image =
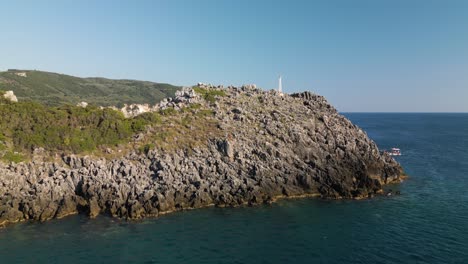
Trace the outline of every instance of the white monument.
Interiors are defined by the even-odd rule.
[[[278,79],[278,91],[280,95],[283,95],[283,84],[281,78],[281,74],[280,77]]]
[[[278,92],[281,93],[282,93],[282,80],[281,76],[279,76],[278,85]]]

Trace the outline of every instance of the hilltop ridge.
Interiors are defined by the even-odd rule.
[[[89,78],[81,78],[63,74],[33,70],[23,70],[11,69],[0,73],[0,90],[11,90],[15,93],[19,100],[30,100],[52,106],[60,106],[64,104],[70,104],[75,105],[80,102],[85,101],[91,104],[101,106],[116,106],[121,107],[125,104],[143,103],[154,104],[167,97],[173,97],[176,91],[182,87],[161,83],[157,83],[145,81],[129,80],[115,80],[95,77]]]

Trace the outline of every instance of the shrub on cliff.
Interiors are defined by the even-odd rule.
[[[3,155],[2,159],[7,161],[9,162],[13,162],[17,163],[21,162],[25,160],[24,156],[22,154],[9,151],[8,151]]]
[[[40,148],[53,153],[80,153],[93,151],[97,149],[105,150],[105,153],[113,153],[107,151],[108,147],[117,146],[121,149],[134,148],[145,154],[153,147],[166,149],[187,148],[198,146],[212,136],[219,135],[217,120],[213,120],[214,111],[210,109],[205,109],[199,104],[191,105],[179,111],[171,108],[158,112],[148,112],[132,118],[125,118],[122,112],[107,108],[101,108],[90,105],[85,108],[69,105],[58,107],[51,107],[33,102],[18,102],[2,101],[0,105],[0,159],[17,162],[24,157],[28,158],[34,149]],[[134,135],[147,131],[135,137],[139,140],[129,143]],[[20,155],[9,155],[16,152]]]
[[[33,102],[27,102],[11,103],[5,102],[0,105],[0,126],[4,140],[11,141],[16,151],[30,151],[37,147],[41,147],[47,150],[57,150],[77,152],[87,151],[95,149],[98,145],[116,145],[126,140],[133,134],[144,130],[145,126],[152,121],[146,116],[140,118],[126,119],[121,112],[110,109],[102,109],[92,106],[85,108],[68,105],[60,107],[49,107]]]
[[[216,96],[224,96],[226,95],[225,91],[221,90],[216,90],[203,88],[195,86],[194,85],[193,89],[196,93],[200,94],[200,96],[210,103],[214,103],[216,100]]]

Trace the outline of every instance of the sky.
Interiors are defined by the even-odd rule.
[[[283,76],[283,91],[290,93],[308,90],[324,96],[341,112],[468,112],[468,1],[446,0],[307,0],[303,1],[285,0],[210,0],[126,1],[110,0],[10,1],[0,0],[0,71],[10,68],[43,70],[83,77],[100,77],[144,80],[182,85],[192,85],[199,82],[229,85],[255,84],[264,89],[277,88],[279,75]]]

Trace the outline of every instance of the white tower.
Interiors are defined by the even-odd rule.
[[[282,79],[280,75],[279,78],[278,83],[279,81],[278,86],[278,92],[281,93],[282,93]]]

